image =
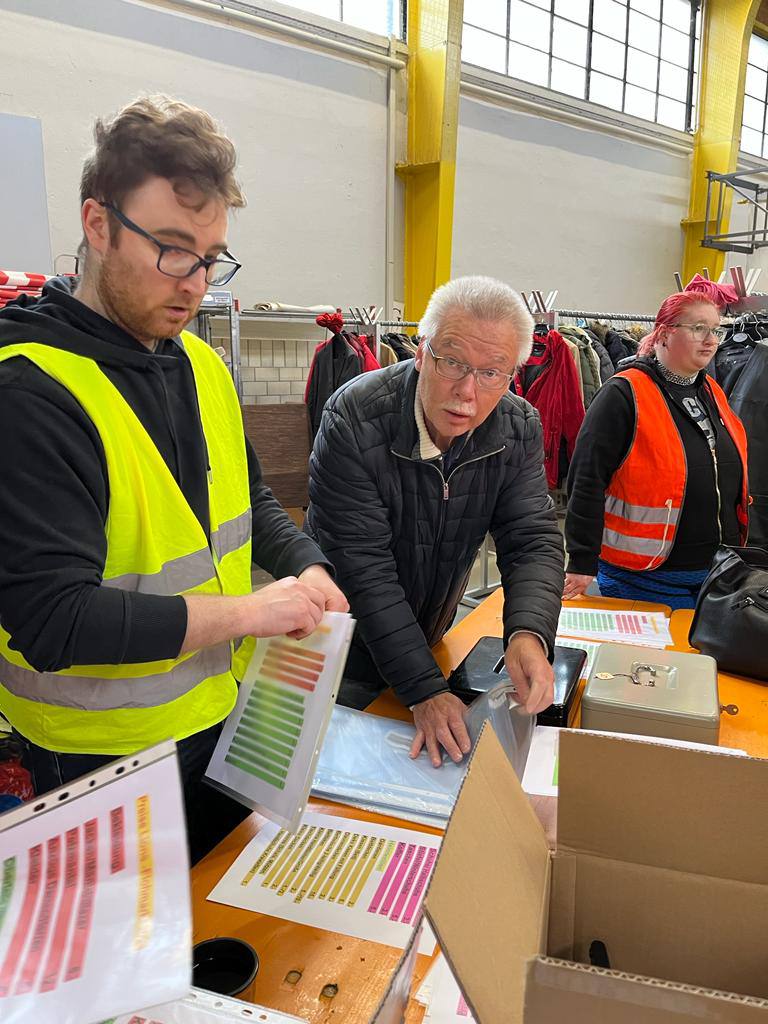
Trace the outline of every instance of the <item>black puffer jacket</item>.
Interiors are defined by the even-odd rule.
[[[418,375],[412,360],[364,375],[339,389],[327,404],[310,462],[310,504],[305,527],[337,569],[337,581],[348,598],[358,625],[346,675],[366,681],[352,666],[366,664],[410,706],[448,688],[430,650],[450,626],[480,545],[489,531],[494,538],[505,595],[503,622],[505,642],[514,631],[527,630],[540,634],[552,653],[561,601],[564,561],[563,544],[544,476],[541,424],[537,413],[525,400],[507,394],[486,421],[469,436],[445,480],[441,460],[421,461],[413,407]]]

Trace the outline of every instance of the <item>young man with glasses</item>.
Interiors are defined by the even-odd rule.
[[[209,285],[225,285],[239,269],[227,244],[228,211],[246,204],[234,175],[235,149],[207,113],[161,97],[138,100],[95,129],[96,148],[85,164],[81,185],[84,271],[78,281],[52,280],[39,300],[19,301],[0,312],[0,522],[0,709],[26,743],[28,761],[39,794],[116,758],[170,737],[178,741],[192,857],[196,860],[244,816],[243,809],[201,782],[222,721],[236,703],[236,684],[255,636],[310,634],[325,610],[348,607],[315,543],[298,531],[262,482],[258,460],[245,438],[236,394],[224,362],[203,341],[186,331]],[[252,595],[250,575],[252,561],[269,570],[278,581]]]
[[[527,711],[534,714],[552,703],[553,677],[550,663],[559,613],[564,561],[562,541],[544,475],[542,432],[538,415],[528,403],[508,392],[513,373],[528,360],[534,324],[520,297],[505,284],[483,276],[454,279],[434,292],[419,328],[420,340],[416,358],[358,378],[338,390],[327,403],[310,462],[310,503],[306,527],[336,568],[337,580],[347,596],[358,625],[338,700],[362,708],[388,685],[413,712],[417,735],[411,752],[414,758],[425,744],[433,765],[440,765],[441,747],[457,762],[470,750],[461,701],[451,694],[430,650],[451,625],[479,548],[488,532],[493,536],[504,595],[503,627],[507,668]]]

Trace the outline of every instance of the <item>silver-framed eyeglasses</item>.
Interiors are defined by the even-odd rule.
[[[428,340],[426,346],[434,361],[436,373],[445,379],[456,381],[464,379],[467,375],[472,374],[479,388],[496,391],[509,388],[514,376],[493,368],[476,368],[458,361],[450,357],[436,355],[433,350]]]
[[[674,327],[684,327],[691,331],[693,338],[698,341],[706,341],[711,333],[719,343],[724,339],[726,333],[726,329],[721,327],[711,328],[705,324],[672,323],[668,326]]]
[[[166,276],[181,279],[192,276],[201,267],[205,268],[206,283],[218,287],[228,283],[242,266],[234,259],[228,251],[223,252],[226,258],[216,257],[202,257],[193,251],[177,246],[167,244],[160,241],[129,218],[110,202],[100,203],[106,209],[127,229],[151,241],[158,249],[157,269]]]

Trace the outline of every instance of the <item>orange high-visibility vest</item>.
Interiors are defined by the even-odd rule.
[[[600,558],[613,565],[636,571],[652,570],[661,566],[669,556],[674,543],[687,485],[687,462],[683,442],[661,389],[647,373],[637,369],[630,369],[617,374],[629,381],[635,408],[635,433],[628,453],[609,483],[605,497],[605,515]],[[747,442],[743,424],[729,407],[725,394],[715,381],[707,377],[706,386],[715,403],[721,420],[737,448],[742,466],[742,491],[737,511],[741,545],[746,542],[748,519]]]

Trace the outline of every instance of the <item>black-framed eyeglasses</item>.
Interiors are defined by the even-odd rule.
[[[473,375],[478,386],[483,389],[496,391],[508,388],[514,376],[496,369],[490,368],[486,369],[476,368],[458,361],[451,357],[439,356],[435,354],[428,340],[426,346],[435,363],[436,373],[443,378],[455,381],[463,380],[469,373]]]
[[[242,266],[226,250],[223,259],[219,256],[210,258],[201,257],[193,251],[177,246],[167,244],[160,241],[129,218],[110,202],[100,203],[127,229],[151,241],[158,249],[157,269],[166,276],[181,279],[191,276],[201,267],[205,268],[206,281],[209,285],[218,287],[227,284]]]

